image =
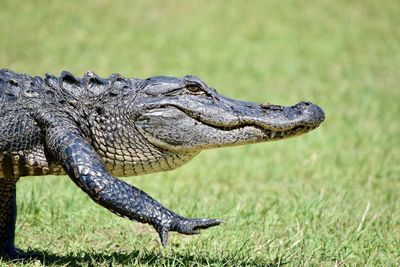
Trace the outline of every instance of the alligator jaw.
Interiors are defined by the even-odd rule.
[[[318,106],[308,102],[301,102],[293,106],[286,107],[282,106],[260,104],[240,101],[226,98],[218,95],[218,101],[213,101],[212,105],[201,101],[164,102],[160,105],[153,107],[136,122],[139,131],[154,145],[178,152],[182,151],[199,151],[205,149],[278,140],[300,135],[318,127],[325,117],[324,112]]]
[[[202,116],[191,116],[189,111],[186,115],[194,117],[202,123],[218,129],[222,131],[231,131],[237,129],[247,129],[252,127],[258,129],[263,132],[264,137],[264,141],[281,139],[299,135],[314,129],[320,125],[325,120],[325,115],[321,108],[316,105],[309,102],[301,102],[293,106],[287,107],[275,105],[271,105],[251,103],[233,100],[238,105],[232,105],[231,108],[236,114],[237,119],[222,121],[214,121],[208,117],[203,118]]]

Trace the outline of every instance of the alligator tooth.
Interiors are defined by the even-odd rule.
[[[271,138],[274,138],[276,134],[276,131],[272,131],[271,134]]]

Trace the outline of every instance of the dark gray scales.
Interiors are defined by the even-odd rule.
[[[66,175],[98,204],[123,217],[152,225],[158,233],[164,247],[168,243],[168,232],[174,231],[184,234],[196,234],[202,230],[219,224],[223,221],[217,219],[185,218],[168,209],[141,190],[116,178],[174,169],[189,161],[202,150],[221,147],[278,140],[303,134],[317,127],[324,119],[324,112],[317,106],[306,101],[288,107],[239,101],[223,97],[194,75],[180,78],[162,76],[145,79],[129,79],[115,74],[104,80],[92,72],[87,73],[80,79],[65,71],[58,77],[48,74],[43,78],[20,74],[4,69],[0,73],[0,257],[11,259],[23,259],[29,257],[14,246],[16,210],[16,183],[20,177],[36,175]]]

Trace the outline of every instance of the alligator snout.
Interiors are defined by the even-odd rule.
[[[292,130],[293,128],[300,127],[308,128],[312,129],[320,125],[325,120],[325,115],[320,107],[310,102],[301,102],[292,106],[284,106],[268,104],[263,104],[249,103],[241,104],[237,101],[237,105],[234,109],[237,113],[239,117],[239,123],[247,125],[256,125],[266,130],[277,131],[281,131]]]
[[[301,102],[296,105],[284,108],[283,112],[288,120],[296,121],[303,126],[311,127],[313,128],[318,126],[325,120],[325,115],[322,109],[318,106],[310,102]]]

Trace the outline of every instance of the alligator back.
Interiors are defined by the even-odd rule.
[[[65,116],[69,116],[82,124],[82,119],[77,118],[83,115],[83,103],[96,102],[110,86],[111,81],[122,79],[116,75],[112,76],[113,79],[102,79],[91,72],[87,72],[84,77],[80,79],[65,71],[58,77],[48,74],[44,79],[23,74],[19,74],[7,69],[1,69],[0,74],[0,177],[17,177],[29,175],[58,174],[63,174],[61,166],[52,163],[50,158],[45,156],[44,141],[44,134],[46,127],[39,119],[40,115],[51,116],[58,111],[63,112]]]
[[[16,177],[28,175],[39,175],[44,174],[49,171],[48,164],[44,154],[43,141],[43,132],[37,122],[32,116],[32,111],[39,109],[41,102],[46,99],[46,91],[43,85],[45,84],[44,80],[39,77],[32,77],[22,74],[17,74],[8,70],[1,70],[0,73],[0,177]]]

